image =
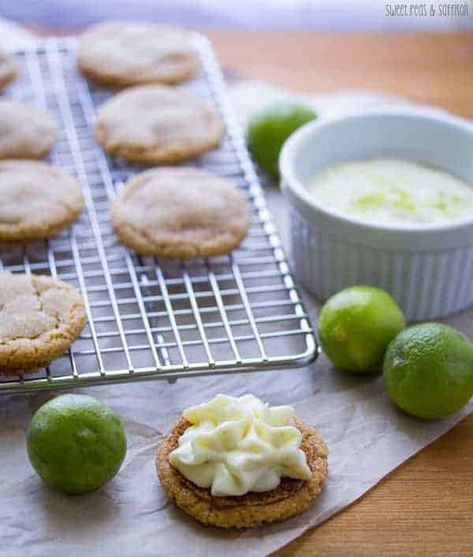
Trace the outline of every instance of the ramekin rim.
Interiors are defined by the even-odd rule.
[[[433,121],[465,131],[473,136],[473,123],[466,119],[432,107],[432,110],[413,105],[404,107],[390,107],[363,109],[351,111],[341,116],[327,118],[309,122],[293,133],[284,145],[279,158],[279,164],[281,179],[293,195],[310,210],[320,213],[331,220],[341,222],[366,231],[382,231],[388,233],[420,233],[425,234],[452,231],[473,227],[473,216],[440,223],[433,223],[424,225],[410,224],[402,225],[390,223],[380,223],[368,222],[356,217],[348,217],[339,212],[325,208],[310,196],[305,186],[296,176],[293,163],[295,151],[306,136],[314,133],[314,129],[319,130],[337,123],[343,120],[371,118],[375,116],[406,117]]]

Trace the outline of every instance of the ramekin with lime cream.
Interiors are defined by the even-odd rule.
[[[473,126],[470,122],[439,111],[419,111],[413,108],[395,108],[358,112],[334,119],[309,123],[295,133],[285,144],[280,160],[283,192],[286,198],[290,216],[292,251],[296,276],[301,284],[322,301],[343,288],[355,284],[369,284],[383,288],[394,296],[410,321],[433,319],[463,310],[473,304],[473,213],[463,209],[428,223],[394,219],[373,219],[359,211],[348,212],[317,198],[316,189],[310,187],[315,177],[338,165],[351,161],[398,159],[416,162],[449,174],[473,188]]]

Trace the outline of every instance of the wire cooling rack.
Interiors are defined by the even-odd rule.
[[[88,324],[68,353],[37,373],[20,377],[7,377],[0,380],[0,392],[17,392],[158,378],[174,379],[185,376],[269,369],[305,364],[315,358],[317,346],[309,321],[296,289],[262,192],[246,150],[242,134],[227,104],[223,79],[212,47],[205,37],[196,36],[195,43],[201,59],[201,72],[195,79],[185,85],[212,103],[221,114],[226,124],[226,134],[220,148],[197,159],[192,164],[231,179],[246,192],[252,209],[252,227],[245,242],[230,255],[182,262],[140,257],[119,244],[112,230],[109,215],[110,204],[122,184],[143,167],[130,167],[107,157],[93,139],[91,131],[97,106],[112,95],[109,91],[91,86],[77,73],[75,61],[76,42],[72,39],[46,39],[17,52],[23,76],[10,90],[10,96],[43,107],[54,115],[61,128],[50,161],[77,177],[82,185],[87,208],[72,228],[49,241],[30,244],[23,248],[0,248],[0,270],[44,274],[69,282],[81,291],[87,306]]]

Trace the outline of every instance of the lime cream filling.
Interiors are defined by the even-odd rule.
[[[199,487],[210,489],[213,496],[237,496],[252,492],[265,492],[276,488],[283,477],[298,479],[310,479],[311,473],[305,454],[301,448],[302,435],[294,423],[294,409],[289,406],[270,407],[254,396],[249,394],[237,398],[220,394],[209,402],[186,409],[182,414],[191,424],[179,439],[179,447],[170,453],[170,463],[185,477]]]
[[[308,186],[309,193],[321,206],[340,212],[349,217],[354,216],[370,223],[417,224],[421,225],[446,222],[473,215],[473,188],[466,183],[442,170],[412,161],[399,159],[374,159],[341,163],[330,167],[314,177]]]

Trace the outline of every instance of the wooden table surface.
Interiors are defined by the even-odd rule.
[[[473,118],[473,34],[347,34],[279,32],[253,32],[226,30],[208,30],[207,34],[213,42],[223,66],[243,74],[296,89],[311,91],[328,91],[343,88],[364,88],[394,93],[419,102],[439,105],[462,116]],[[473,416],[471,416],[400,468],[357,503],[276,553],[277,557],[311,557],[317,555],[329,557],[473,557]]]

